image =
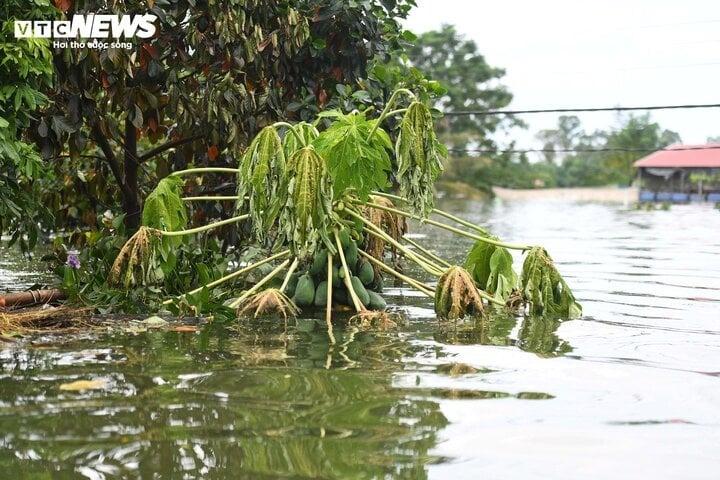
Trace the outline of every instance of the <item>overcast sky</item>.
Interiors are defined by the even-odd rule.
[[[515,97],[510,107],[516,109],[529,108],[631,106],[702,103],[720,103],[720,0],[609,0],[602,2],[570,0],[551,0],[540,2],[532,0],[418,0],[418,6],[406,21],[406,27],[416,33],[439,28],[444,23],[455,25],[459,32],[477,43],[479,50],[491,65],[505,68],[507,72],[504,82]],[[704,143],[707,137],[720,135],[720,109],[656,111],[651,116],[663,126],[679,132],[684,143]],[[537,130],[555,126],[557,118],[555,114],[522,116],[529,124],[529,132],[512,131],[519,147],[539,145],[532,138]],[[616,123],[615,115],[608,113],[578,113],[586,130],[605,128]]]

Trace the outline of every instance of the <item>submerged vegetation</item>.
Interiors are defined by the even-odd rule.
[[[109,283],[128,288],[135,285],[158,286],[176,265],[171,259],[183,247],[183,238],[236,223],[245,234],[238,242],[237,251],[253,248],[257,258],[237,265],[188,292],[164,300],[165,307],[182,310],[183,305],[197,307],[198,297],[209,303],[216,288],[223,292],[217,299],[239,317],[278,316],[286,319],[308,309],[323,309],[332,336],[332,310],[344,309],[356,312],[350,322],[387,329],[396,323],[382,296],[384,277],[391,276],[434,300],[436,312],[441,319],[457,320],[469,315],[481,315],[490,309],[515,309],[524,304],[532,315],[571,319],[582,313],[579,305],[543,247],[505,243],[482,228],[434,207],[433,185],[441,170],[446,151],[436,138],[430,108],[407,89],[397,89],[377,119],[355,110],[347,114],[334,110],[319,113],[313,124],[279,122],[263,128],[241,156],[238,168],[199,168],[176,171],[161,181],[145,202],[142,227],[125,243],[110,270]],[[464,265],[453,265],[406,235],[408,218],[476,240]],[[237,175],[237,196],[182,198],[184,183],[193,176],[208,173]],[[186,204],[218,200],[235,202],[235,217],[187,229],[190,216]],[[430,280],[415,278],[405,273],[400,258],[417,266]],[[521,275],[514,272],[511,248],[526,253]],[[400,98],[408,98],[408,107],[395,109]],[[239,276],[245,280],[241,289],[231,286]],[[456,225],[434,220],[431,216],[442,216]],[[385,130],[385,125],[396,125],[398,132]],[[386,192],[397,185],[400,196]]]

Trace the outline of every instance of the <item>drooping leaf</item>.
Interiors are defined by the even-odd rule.
[[[312,124],[305,122],[300,122],[294,125],[295,135],[292,131],[287,131],[284,136],[282,142],[285,158],[289,159],[294,153],[305,145],[311,144],[319,135],[317,128]],[[302,143],[298,140],[297,136],[299,136],[303,139]]]
[[[253,140],[243,156],[241,160],[237,181],[238,185],[237,192],[238,196],[237,209],[239,213],[247,213],[251,214],[252,228],[257,241],[262,242],[273,227],[287,199],[287,189],[286,160],[281,139],[273,126],[267,126]]]
[[[319,136],[313,143],[319,154],[326,159],[332,177],[336,195],[340,197],[349,188],[354,190],[360,199],[367,199],[372,190],[380,190],[388,186],[388,178],[391,167],[389,152],[392,147],[388,134],[380,128],[376,129],[372,137],[368,138],[377,120],[366,120],[364,113],[352,113],[347,115],[335,111],[327,113],[323,116],[335,118],[333,124]]]
[[[521,281],[524,298],[530,305],[530,313],[538,315],[552,317],[558,317],[570,319],[579,317],[582,313],[582,306],[576,302],[573,293],[556,268],[551,258],[545,249],[541,247],[534,247],[528,252],[524,262]]]
[[[288,161],[287,168],[289,179],[287,189],[289,194],[281,216],[281,221],[286,239],[290,243],[295,255],[302,259],[312,254],[317,246],[318,241],[322,241],[331,252],[336,251],[330,239],[330,228],[333,221],[332,203],[333,193],[333,186],[323,158],[317,153],[313,147],[309,146],[298,150]]]
[[[484,307],[480,296],[473,280],[468,272],[460,266],[451,266],[440,278],[437,284],[434,303],[436,312],[439,317],[445,319],[454,320],[462,318],[467,315],[482,314]]]
[[[435,134],[431,113],[427,106],[415,100],[408,108],[401,122],[395,149],[398,165],[397,178],[400,184],[400,194],[410,200],[411,205],[416,213],[423,216],[427,216],[433,208],[433,184],[443,169],[442,162],[447,157],[447,150],[438,140]]]
[[[144,226],[170,231],[183,230],[187,225],[188,221],[188,217],[184,202],[181,197],[184,180],[177,176],[170,176],[161,180],[153,191],[148,196],[145,202],[142,214],[142,222]],[[181,237],[176,237],[176,241],[181,241]]]
[[[513,259],[511,254],[506,248],[478,240],[469,253],[464,266],[471,272],[473,278],[482,289],[492,294],[500,300],[507,301],[513,290],[517,288],[518,278],[512,267]],[[496,237],[488,237],[496,241]]]

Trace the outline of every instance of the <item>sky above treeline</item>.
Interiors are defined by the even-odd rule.
[[[494,2],[478,0],[418,0],[418,4],[405,23],[406,28],[416,33],[437,29],[443,24],[455,25],[460,33],[474,40],[490,65],[505,68],[507,72],[503,82],[514,95],[511,109],[564,108],[720,103],[720,0],[632,0],[597,2],[570,0],[553,0],[542,2],[531,0],[506,0]],[[679,132],[684,143],[704,143],[708,136],[720,136],[720,109],[654,111],[650,115],[663,127]],[[529,126],[528,131],[513,130],[508,137],[499,136],[498,140],[516,139],[518,147],[538,147],[533,135],[540,129],[553,128],[557,122],[557,113],[522,116]],[[616,113],[578,113],[585,130],[604,129],[617,124]]]

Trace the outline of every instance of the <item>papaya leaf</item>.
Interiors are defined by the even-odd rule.
[[[300,122],[294,125],[294,129],[297,135],[298,135],[304,140],[304,144],[307,145],[311,144],[319,135],[317,128],[312,124],[305,122]],[[303,147],[296,136],[296,135],[289,131],[287,131],[284,136],[282,142],[285,158],[288,159],[298,150]]]
[[[181,197],[184,181],[181,177],[170,176],[161,180],[156,187],[145,200],[142,215],[142,224],[147,227],[155,228],[160,230],[175,231],[184,229],[188,223],[188,217],[184,202]],[[163,239],[163,243],[177,246],[183,242],[183,237],[167,237]]]
[[[473,278],[482,289],[492,294],[499,300],[507,301],[513,290],[517,288],[518,278],[512,267],[513,259],[511,254],[506,248],[494,245],[478,240],[469,253],[464,266],[472,274]],[[489,237],[495,239],[497,237]]]
[[[239,213],[249,213],[252,224],[252,230],[258,242],[263,242],[273,227],[287,198],[286,160],[282,142],[275,128],[270,126],[262,129],[260,133],[255,137],[241,159],[237,182],[238,186],[237,191],[238,198],[236,208]]]
[[[379,127],[368,141],[369,134],[378,120],[366,120],[364,113],[343,114],[338,112],[325,114],[335,120],[329,128],[322,132],[313,144],[321,156],[326,159],[329,170],[333,180],[335,194],[340,198],[347,189],[353,189],[358,197],[363,200],[368,200],[371,190],[382,190],[389,185],[388,179],[391,168],[389,152],[393,147],[388,134]]]
[[[534,247],[528,252],[524,262],[521,280],[522,291],[525,299],[530,305],[530,313],[535,315],[570,319],[579,317],[582,313],[582,306],[576,302],[573,293],[556,268],[551,258],[545,249],[541,247]]]
[[[415,100],[408,108],[401,122],[395,150],[398,165],[397,178],[400,184],[400,194],[408,199],[413,209],[418,215],[427,216],[434,206],[433,192],[433,184],[443,169],[442,162],[447,156],[447,150],[438,140],[435,134],[431,113],[427,106]]]
[[[313,147],[309,146],[298,150],[288,161],[287,169],[289,176],[289,180],[287,189],[288,195],[281,217],[285,237],[291,245],[294,254],[301,259],[306,258],[314,253],[319,240],[332,252],[336,251],[330,239],[330,231],[334,216],[332,209],[333,187],[324,159],[320,157]]]

